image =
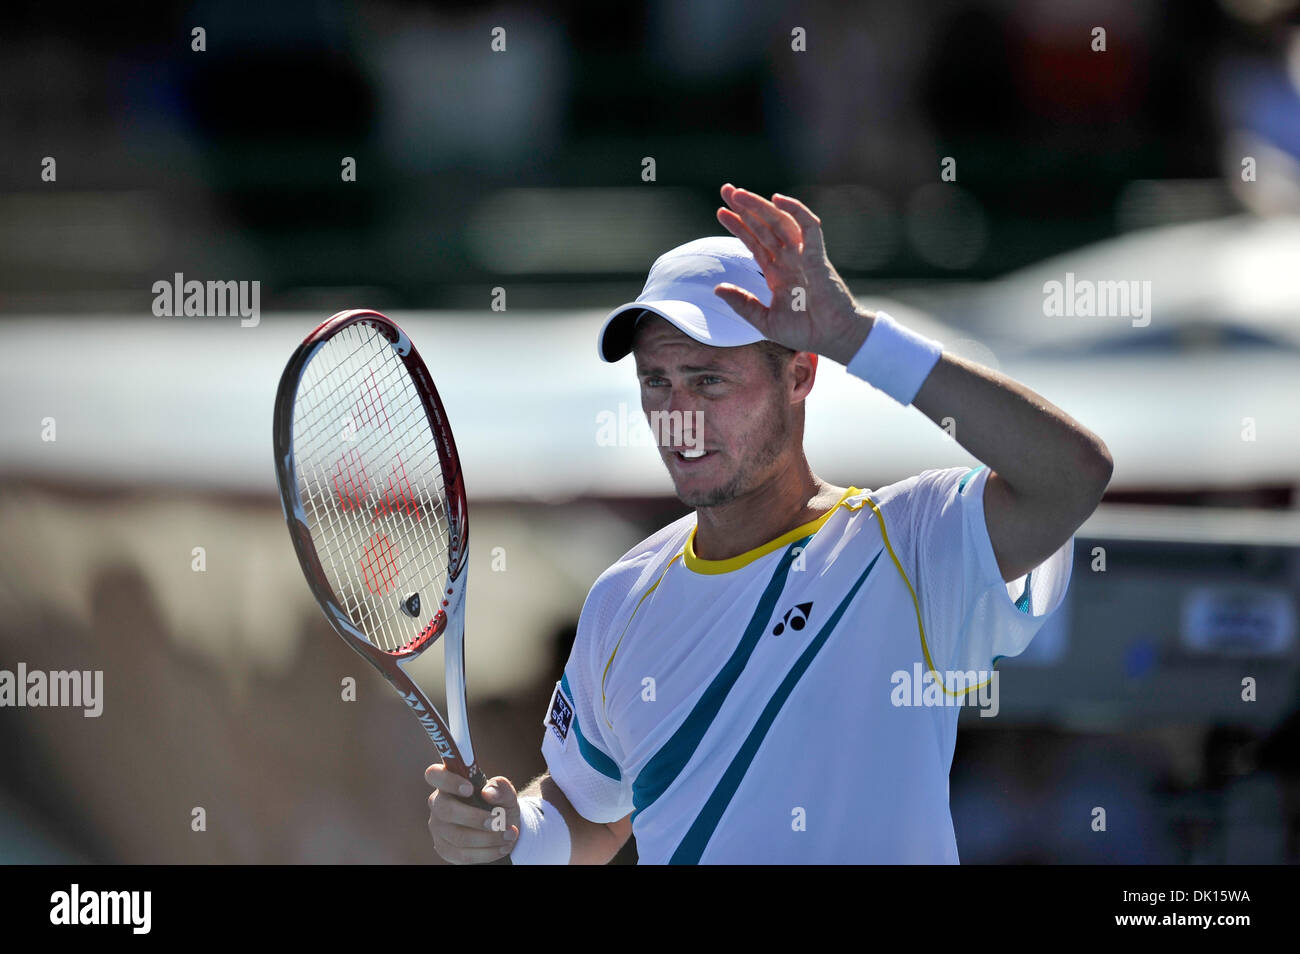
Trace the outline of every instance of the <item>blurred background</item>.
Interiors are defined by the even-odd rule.
[[[324,317],[349,306],[383,309],[412,335],[443,392],[462,452],[473,517],[468,618],[471,719],[480,764],[521,784],[541,771],[541,721],[590,582],[633,543],[683,512],[653,450],[634,439],[640,409],[631,367],[597,362],[594,335],[605,313],[637,296],[651,261],[668,247],[722,230],[714,217],[722,183],[797,196],[822,217],[829,255],[860,300],[1027,384],[1104,438],[1117,464],[1106,502],[1078,533],[1070,600],[1021,658],[1003,661],[1000,716],[964,714],[950,781],[955,829],[965,863],[1294,863],[1300,860],[1300,497],[1300,4],[1294,0],[935,0],[926,4],[689,0],[620,3],[212,2],[115,7],[7,0],[0,24],[0,670],[103,670],[105,711],[0,708],[0,862],[437,862],[425,829],[429,743],[393,692],[330,632],[301,578],[275,494],[270,436],[273,389],[293,346]],[[972,459],[928,421],[824,364],[808,408],[809,459],[827,480],[869,488]],[[196,279],[260,283],[257,319],[158,316],[154,283]],[[1134,283],[1130,313],[1058,316],[1047,303],[1050,282]],[[341,701],[340,681],[357,679],[357,701]],[[1107,809],[1107,832],[1091,830],[1093,807]]]

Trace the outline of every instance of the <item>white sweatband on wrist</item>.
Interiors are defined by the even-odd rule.
[[[509,857],[514,865],[568,865],[571,853],[571,837],[565,819],[557,808],[543,798],[535,796],[527,796],[519,798],[520,818],[520,831],[518,840]]]
[[[872,326],[862,346],[847,365],[847,371],[866,381],[905,406],[911,403],[941,355],[942,344],[904,327],[883,311],[876,313]]]

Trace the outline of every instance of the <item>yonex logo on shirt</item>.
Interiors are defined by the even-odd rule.
[[[795,632],[804,629],[814,603],[810,601],[798,604],[794,608],[788,610],[772,630],[772,635],[779,636],[784,632],[787,626]]]

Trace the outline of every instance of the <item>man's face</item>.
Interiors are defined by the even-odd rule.
[[[641,392],[641,401],[678,496],[689,507],[707,507],[725,503],[759,487],[801,450],[801,401],[806,389],[796,385],[790,372],[777,379],[768,358],[755,346],[720,348],[700,344],[658,316],[647,316],[638,324],[633,350]]]

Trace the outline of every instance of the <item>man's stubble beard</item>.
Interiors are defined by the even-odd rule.
[[[723,485],[688,496],[677,495],[684,505],[695,508],[718,506],[736,499],[751,490],[757,482],[754,475],[760,474],[778,459],[785,447],[792,428],[790,421],[773,406],[768,404],[767,425],[754,439],[758,446],[754,459],[742,460],[737,472]]]

